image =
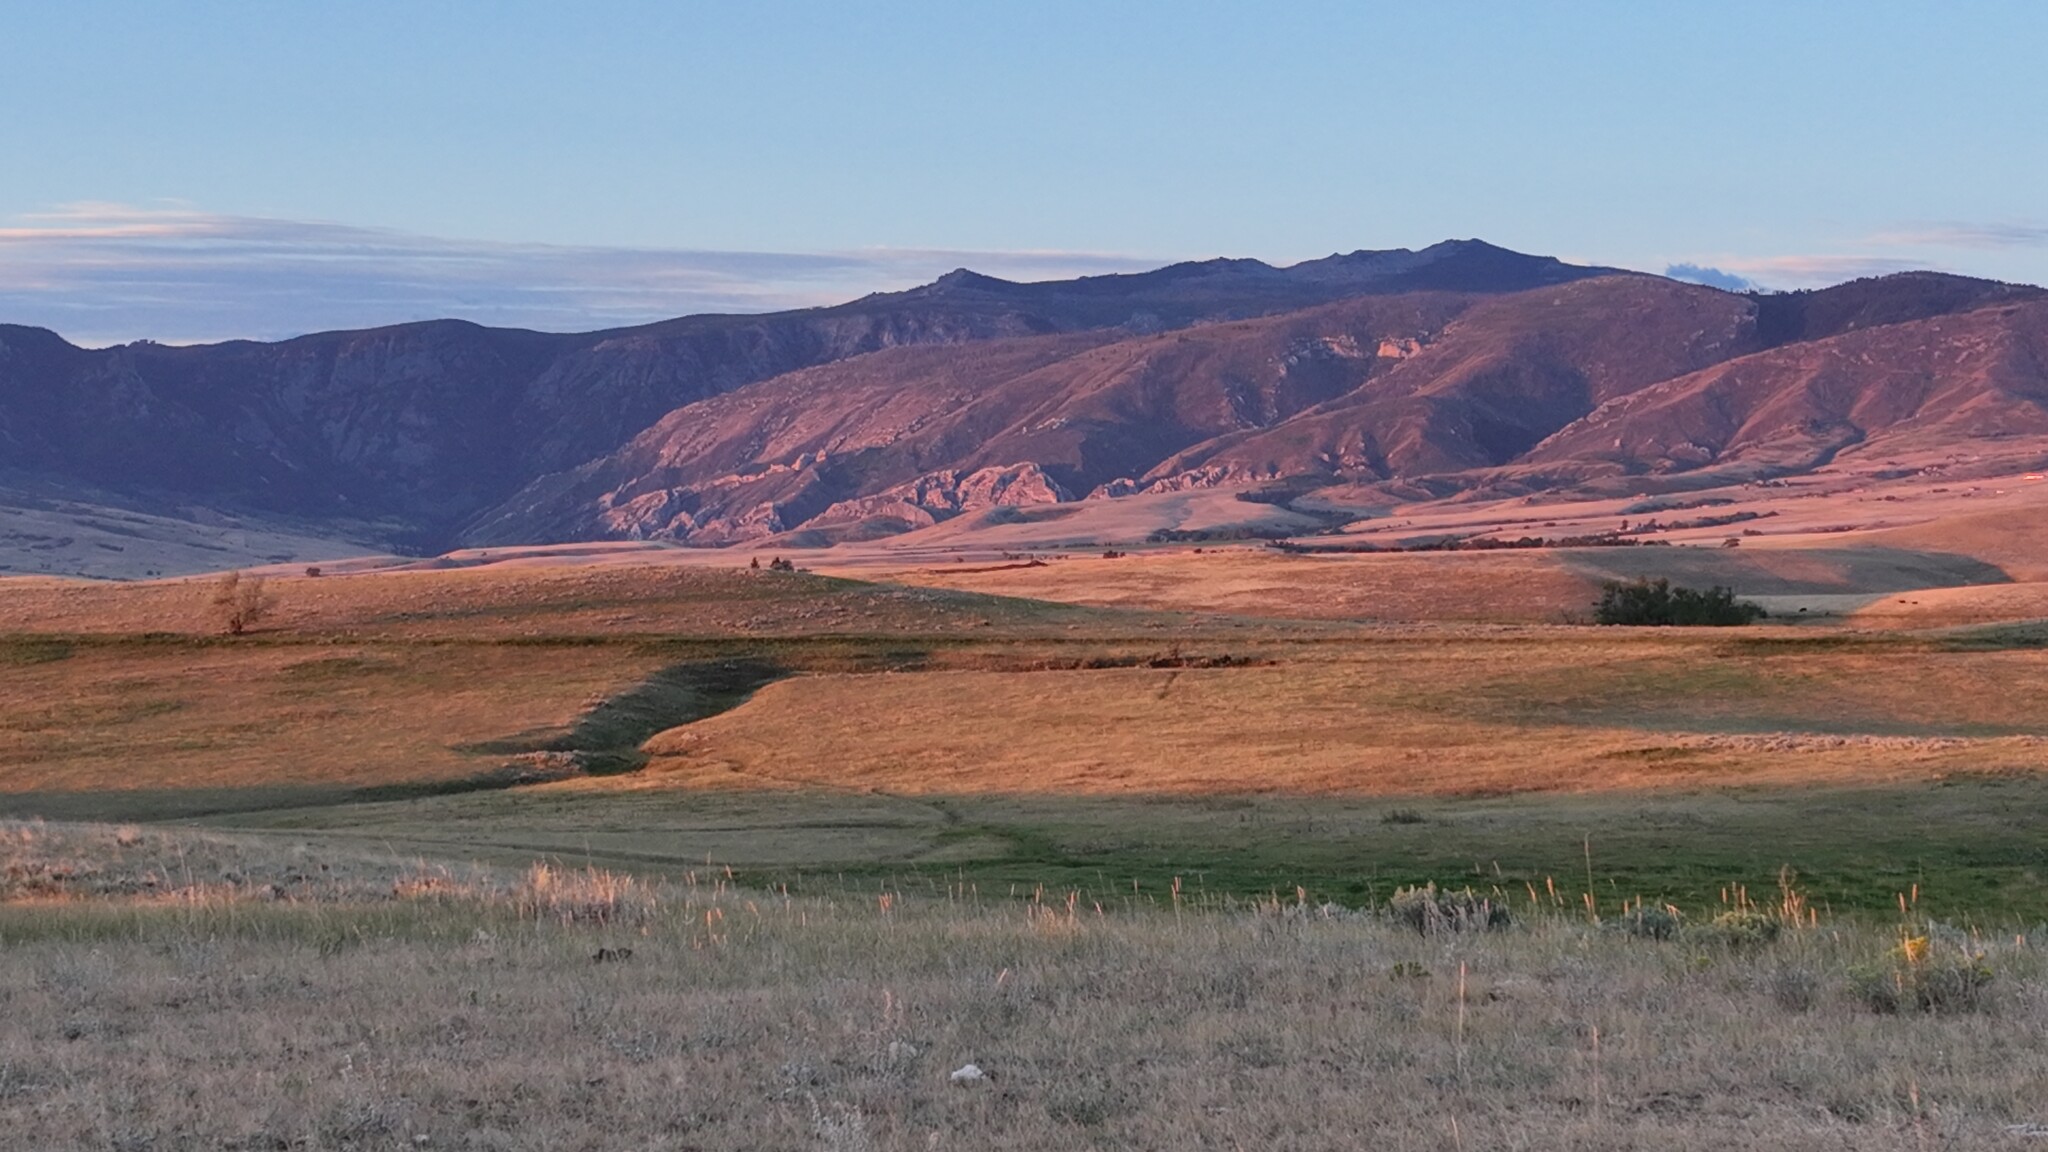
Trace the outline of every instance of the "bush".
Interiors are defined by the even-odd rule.
[[[239,636],[266,617],[275,606],[275,598],[268,592],[264,577],[229,571],[215,584],[210,602],[215,621],[226,634]]]
[[[1722,913],[1706,924],[1693,927],[1686,932],[1687,939],[1730,948],[1746,948],[1763,946],[1776,942],[1782,930],[1782,923],[1778,918],[1758,910],[1745,908],[1732,910]]]
[[[1935,1013],[1977,1012],[1986,1006],[1988,989],[1996,976],[1981,954],[1962,947],[1943,947],[1928,936],[1908,937],[1877,964],[1856,968],[1850,974],[1851,985],[1858,998],[1873,1012],[1889,1015],[1911,1010]]]
[[[1681,925],[1680,917],[1675,909],[1667,906],[1649,906],[1640,904],[1627,911],[1614,922],[1618,930],[1632,937],[1659,940],[1670,940],[1678,935]]]
[[[1673,586],[1665,579],[1625,582],[1611,581],[1603,585],[1602,597],[1595,607],[1595,622],[1605,625],[1648,626],[1725,626],[1750,624],[1768,615],[1764,609],[1754,603],[1736,600],[1733,591],[1717,585],[1705,591]]]
[[[1433,882],[1420,888],[1402,888],[1390,900],[1386,909],[1391,920],[1427,935],[1448,931],[1488,930],[1508,927],[1513,921],[1505,902],[1479,895],[1469,888],[1461,890],[1438,889]]]

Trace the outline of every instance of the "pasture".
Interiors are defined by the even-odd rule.
[[[762,886],[1074,886],[1101,893],[1181,882],[1235,897],[1299,889],[1364,905],[1407,883],[1477,883],[1519,893],[1592,868],[1597,896],[1709,907],[1730,887],[1768,888],[1788,868],[1834,910],[1878,912],[1915,887],[1943,915],[2048,918],[2048,850],[2032,832],[2048,803],[2041,699],[2048,667],[2021,633],[1864,631],[1832,621],[1731,630],[1622,630],[1527,622],[1512,596],[1503,621],[1271,615],[1334,584],[1383,584],[1389,560],[1516,590],[1531,561],[1517,553],[1308,559],[1181,553],[974,573],[1091,586],[1104,571],[1136,573],[1185,593],[1123,608],[703,565],[507,565],[273,580],[277,611],[247,637],[208,635],[204,583],[6,585],[0,646],[0,805],[17,818],[192,822],[514,865],[540,856],[669,874],[714,860]],[[1226,610],[1253,567],[1275,592],[1264,615]]]
[[[2048,740],[2040,627],[2020,620],[1964,628],[1827,613],[1733,630],[1618,630],[1571,623],[1609,559],[1511,553],[1302,558],[1213,551],[816,574],[744,570],[639,549],[272,576],[275,608],[244,636],[219,636],[206,582],[0,582],[0,1004],[0,1123],[29,1146],[558,1149],[1289,1147],[2027,1147],[2038,1142],[2048,885]],[[1933,562],[1760,555],[1749,566],[1800,597],[1862,572],[1936,572]]]

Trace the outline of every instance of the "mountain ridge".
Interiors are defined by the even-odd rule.
[[[1969,384],[1945,355],[1964,327],[1989,341],[2004,313],[1946,333],[1912,324],[2039,302],[2042,290],[1929,272],[1902,273],[1799,294],[1734,294],[1637,272],[1571,265],[1466,239],[1416,249],[1356,250],[1283,266],[1226,258],[1065,281],[1013,282],[959,268],[918,287],[820,308],[759,315],[699,315],[588,333],[546,333],[446,320],[180,348],[145,342],[85,350],[46,330],[0,324],[0,467],[156,510],[192,506],[381,530],[397,547],[431,551],[462,544],[646,538],[722,546],[810,529],[806,538],[872,538],[989,507],[1286,480],[1298,487],[1425,481],[1436,488],[1567,485],[1601,477],[1766,458],[1755,438],[1703,444],[1702,405],[1754,401],[1766,416],[1808,353],[1788,352],[1741,370],[1788,378],[1706,389],[1692,401],[1657,386],[1784,351],[1905,328],[1929,344],[1928,373]],[[2000,424],[2034,428],[2030,335],[2011,344],[2014,367],[1953,404],[1973,414],[1915,434],[1972,437]],[[1659,421],[1613,424],[1615,404],[1654,395]],[[1598,448],[1592,426],[1642,440],[1636,455]],[[1855,372],[1836,364],[1833,388],[1855,388]]]
[[[1008,337],[1113,328],[1150,332],[1277,312],[1398,285],[1380,271],[1334,278],[1241,261],[1179,264],[1150,273],[1027,284],[952,273],[933,284],[829,307],[759,315],[702,315],[587,333],[546,333],[445,320],[312,334],[277,342],[240,341],[180,347],[142,341],[105,349],[80,349],[45,329],[0,328],[0,439],[12,462],[51,478],[156,500],[169,497],[260,512],[399,522],[398,543],[431,549],[450,543],[458,526],[539,477],[605,454],[676,408],[790,371],[905,345],[951,345]],[[1484,246],[1452,245],[1399,257],[1405,268],[1435,268],[1446,279],[1499,279],[1503,288],[1597,272]]]
[[[1936,319],[1889,321],[1891,315],[1970,316],[1983,309],[2029,307],[2044,294],[1937,276],[1900,279],[1908,303],[1894,307],[1878,282],[1797,298],[1831,336],[1774,346],[1764,300],[1653,277],[1612,275],[1497,296],[1421,293],[1359,298],[1295,312],[1156,334],[1101,334],[1071,347],[1037,336],[964,350],[908,349],[785,375],[673,412],[616,452],[565,474],[543,478],[466,528],[467,543],[498,546],[536,536],[660,539],[721,546],[815,528],[841,539],[916,528],[996,503],[975,498],[960,482],[1030,469],[1045,502],[1284,480],[1306,487],[1425,480],[1445,487],[1552,486],[1638,471],[1673,471],[1714,462],[1715,451],[1647,463],[1609,459],[1578,429],[1663,384],[1759,358],[1766,375],[1836,341],[1869,342],[1872,333]],[[1872,316],[1872,298],[1891,310],[1869,328],[1843,318]],[[1651,441],[1665,432],[1639,424],[1629,435]],[[2025,399],[2007,417],[2031,427]],[[860,507],[877,519],[864,527],[848,519]],[[1824,463],[1815,455],[1782,467]]]

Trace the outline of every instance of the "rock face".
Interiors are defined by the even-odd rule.
[[[30,477],[38,490],[91,489],[96,501],[267,512],[424,548],[614,538],[725,545],[781,536],[793,544],[872,537],[1005,507],[1283,481],[1294,488],[1402,481],[1444,492],[1509,482],[1527,489],[1607,475],[1727,468],[1764,472],[1811,467],[1839,453],[2048,434],[2042,291],[1920,272],[1805,293],[1751,297],[1453,241],[1419,251],[1357,252],[1278,269],[1255,261],[1211,260],[1136,274],[1022,285],[957,271],[923,287],[826,308],[764,316],[694,317],[603,333],[544,334],[441,321],[259,344],[81,350],[43,330],[0,326],[0,477]]]
[[[1035,463],[985,467],[966,473],[956,470],[933,472],[874,495],[836,503],[806,523],[808,527],[827,529],[866,523],[880,518],[897,521],[909,528],[925,527],[960,514],[1001,507],[1061,503],[1074,498]]]

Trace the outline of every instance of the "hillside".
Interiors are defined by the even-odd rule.
[[[1985,306],[1969,313],[1853,331],[1820,341],[1785,346],[1688,374],[1610,402],[1535,448],[1524,459],[1533,466],[1568,466],[1587,474],[1605,469],[1652,473],[1715,469],[1740,478],[1813,469],[1843,454],[1894,459],[1903,466],[1925,468],[2016,448],[2030,460],[2048,443],[2048,301],[2034,300]]]
[[[706,546],[774,540],[793,547],[876,539],[963,518],[999,529],[1007,509],[1281,481],[1289,496],[1331,487],[1352,491],[1348,515],[1415,498],[1562,490],[1619,476],[1699,474],[1697,485],[1794,473],[1879,444],[1925,465],[2002,444],[2019,451],[2048,428],[2039,347],[2048,304],[2038,289],[1915,272],[1796,294],[1742,295],[1453,240],[1418,251],[1355,252],[1280,268],[1249,260],[1196,261],[1142,273],[1025,284],[957,271],[919,288],[825,308],[761,316],[699,316],[601,333],[549,334],[442,321],[261,343],[81,349],[44,330],[0,326],[0,462],[9,490],[37,493],[34,509],[0,498],[0,570],[137,575],[255,559],[303,561],[358,551],[601,539],[656,539]],[[1328,502],[1260,520],[1309,532],[1344,521]],[[126,517],[150,518],[133,543],[104,528]],[[1131,524],[1143,539],[1146,517],[1093,517],[1095,525]],[[249,542],[215,538],[224,523]]]
[[[968,347],[896,349],[767,380],[674,411],[618,451],[571,471],[542,478],[470,526],[470,544],[499,545],[539,539],[669,539],[702,546],[771,539],[806,546],[925,529],[964,514],[993,529],[1003,509],[1282,480],[1292,493],[1399,481],[1413,494],[1556,489],[1610,476],[1746,462],[1738,481],[1814,468],[1866,437],[1928,453],[2048,431],[2035,329],[2048,307],[2038,292],[1918,273],[1787,298],[1741,296],[1648,276],[1605,276],[1507,294],[1426,292],[1367,297],[1256,319],[1137,336],[1121,331],[1006,339]],[[1820,338],[1773,345],[1795,320]]]

